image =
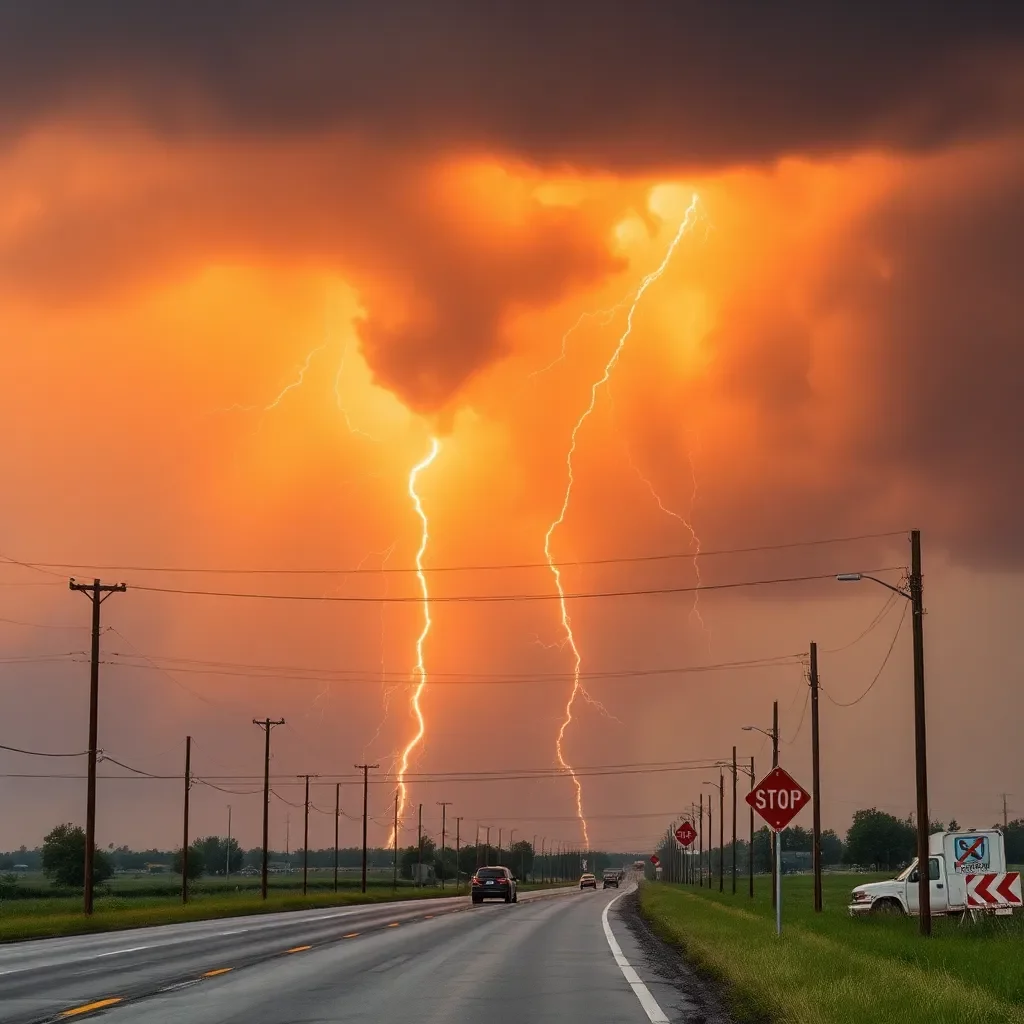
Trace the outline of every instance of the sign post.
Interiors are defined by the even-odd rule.
[[[782,875],[781,834],[793,819],[811,799],[810,794],[782,768],[777,766],[744,797],[748,803],[776,834],[776,927],[777,935],[781,935],[781,879]]]

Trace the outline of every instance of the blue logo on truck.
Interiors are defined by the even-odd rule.
[[[979,871],[987,871],[990,866],[989,837],[981,835],[954,836],[955,871],[962,873],[975,873]]]

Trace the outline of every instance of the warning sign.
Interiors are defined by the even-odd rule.
[[[955,872],[963,874],[970,873],[983,873],[988,871],[990,867],[990,848],[989,837],[985,835],[958,835],[954,839]]]

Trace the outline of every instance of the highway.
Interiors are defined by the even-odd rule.
[[[619,912],[631,888],[581,892],[574,888],[521,893],[518,904],[488,903],[474,907],[463,897],[216,920],[0,946],[0,1023],[35,1024],[42,1021],[103,1019],[105,1024],[227,1024],[291,1024],[309,1021],[378,1023],[413,1019],[419,1024],[510,1024],[585,1021],[589,1024],[643,1024],[691,1019],[686,996],[644,965],[644,954]]]

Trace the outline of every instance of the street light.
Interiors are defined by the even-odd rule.
[[[724,778],[720,769],[720,779],[718,783],[705,781],[703,785],[716,787],[719,791],[720,797],[719,822],[720,826],[719,869],[719,889],[720,893],[724,893]]]
[[[748,863],[749,885],[749,897],[754,898],[754,812],[752,803],[749,809],[749,834]],[[751,756],[749,768],[739,763],[736,768],[750,779],[750,790],[752,791],[756,782],[753,756]]]
[[[927,785],[927,738],[925,704],[923,629],[923,587],[920,530],[912,530],[911,535],[911,567],[906,579],[906,587],[895,586],[874,576],[863,573],[845,573],[836,575],[837,582],[849,582],[872,581],[911,602],[912,611],[916,776],[917,802],[917,842],[919,901],[919,926],[921,936],[931,936],[930,886],[928,869],[929,857],[929,819]]]

